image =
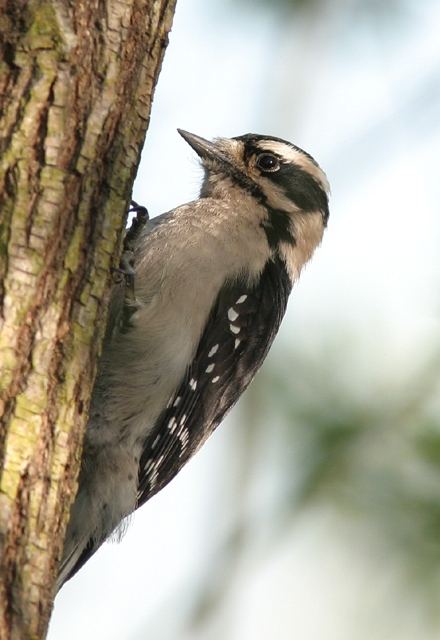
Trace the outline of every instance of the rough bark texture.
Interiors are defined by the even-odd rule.
[[[0,0],[0,414],[2,421],[0,440],[0,640],[44,638],[52,605],[53,587],[69,509],[75,493],[82,437],[109,296],[111,264],[117,264],[125,214],[149,118],[152,95],[171,24],[176,0]]]

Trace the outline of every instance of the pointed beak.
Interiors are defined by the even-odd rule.
[[[214,160],[229,164],[231,163],[230,158],[214,143],[192,133],[177,128],[178,132],[184,139],[196,152],[202,160]]]

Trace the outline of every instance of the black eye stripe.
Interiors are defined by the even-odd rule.
[[[280,170],[269,175],[268,178],[282,189],[289,200],[295,203],[304,211],[321,211],[326,218],[328,215],[328,197],[322,186],[311,174],[301,167],[293,163],[281,165]]]

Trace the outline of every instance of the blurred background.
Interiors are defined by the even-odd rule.
[[[202,174],[191,150],[175,131],[178,126],[208,138],[256,132],[282,137],[309,151],[327,172],[332,187],[331,216],[323,242],[292,293],[285,321],[267,362],[241,402],[196,456],[170,485],[132,517],[131,526],[120,544],[105,544],[81,572],[64,587],[56,602],[48,640],[432,640],[440,638],[440,257],[440,4],[433,0],[180,0],[157,89],[147,141],[133,196],[155,216],[197,196]]]

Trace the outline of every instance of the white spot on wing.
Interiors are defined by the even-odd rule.
[[[215,383],[221,378],[219,376],[214,376],[216,377],[212,378],[212,381],[210,382]]]
[[[240,331],[240,327],[238,327],[232,324],[230,324],[230,331],[235,334],[238,334]]]
[[[241,340],[237,338],[235,341],[234,348],[234,349],[238,349],[237,348],[239,345],[241,341]]]
[[[248,296],[246,294],[242,294],[244,295],[240,296],[236,302],[236,304],[240,304],[244,302],[247,298]]]
[[[184,428],[183,428],[179,434],[178,436],[181,442],[182,450],[180,454],[181,456],[182,454],[186,448],[189,440],[189,433],[188,429]]]
[[[158,434],[155,439],[153,443],[152,444],[152,449],[154,449],[159,441],[160,439],[160,434]]]
[[[206,373],[211,373],[213,370],[215,366],[215,364],[210,364],[206,369]]]
[[[194,391],[197,387],[197,381],[193,378],[191,378],[190,382],[189,380],[189,385],[192,390]]]
[[[171,418],[167,426],[167,427],[170,431],[172,433],[175,431],[177,424],[176,418],[172,417],[174,418]]]
[[[239,314],[231,307],[228,311],[228,319],[232,322],[236,320],[238,318]]]
[[[175,402],[174,400],[173,406],[176,407],[180,404],[182,398],[180,397],[182,396],[178,396],[177,398],[176,396]]]
[[[208,354],[208,357],[212,357],[217,352],[219,348],[219,344],[215,344],[211,349]]]
[[[148,477],[149,482],[151,487],[152,490],[156,484],[158,476],[157,465],[154,461],[153,459],[149,459],[146,464],[144,468],[145,471]]]

